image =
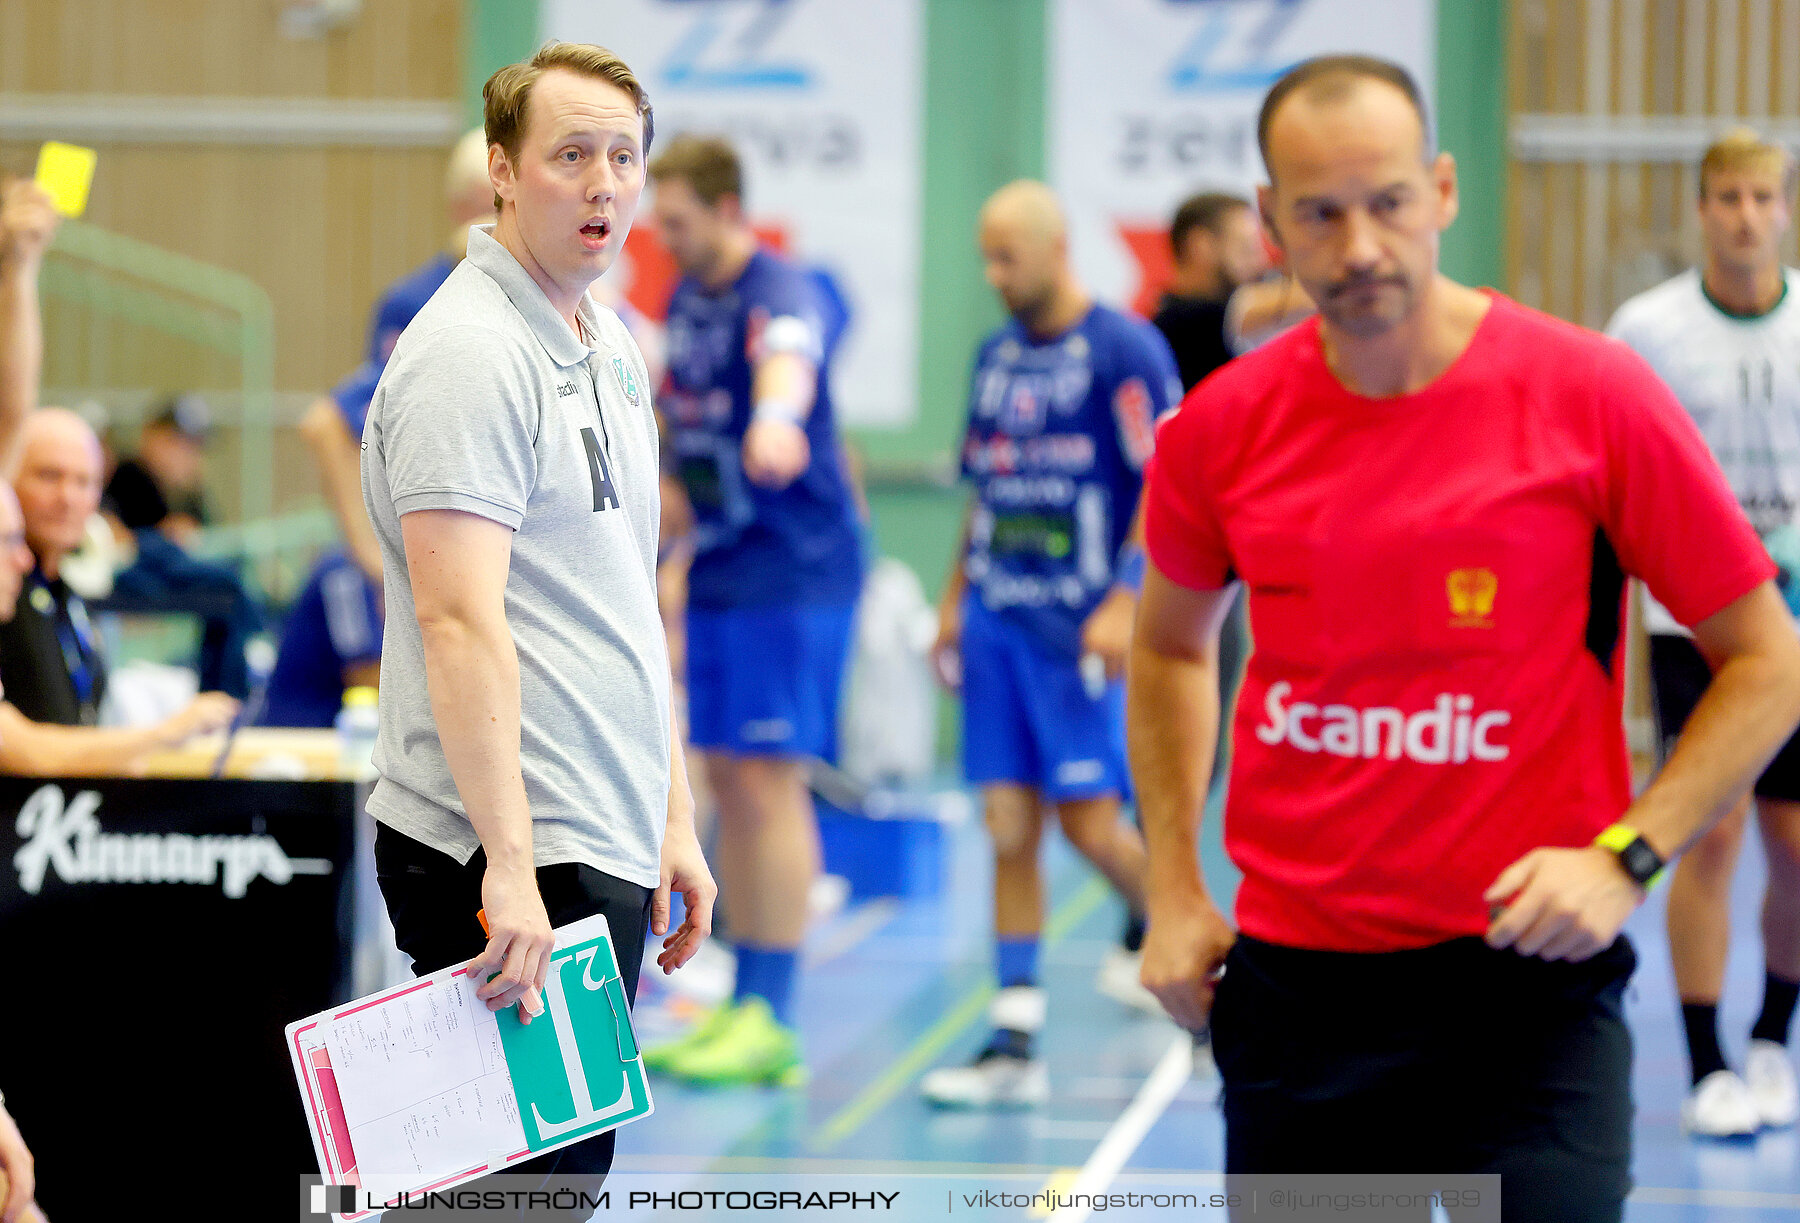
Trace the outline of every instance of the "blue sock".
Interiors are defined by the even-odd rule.
[[[997,941],[997,970],[1001,988],[1036,985],[1039,940],[1036,936],[1022,938],[1002,938]]]
[[[760,997],[768,1004],[776,1020],[784,1026],[793,1027],[793,990],[797,969],[797,951],[790,949],[763,948],[740,942],[736,950],[737,962],[734,1001],[740,1003],[748,997]]]

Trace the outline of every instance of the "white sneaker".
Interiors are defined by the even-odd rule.
[[[991,1049],[983,1051],[969,1066],[935,1068],[921,1080],[921,1093],[928,1102],[940,1108],[1029,1108],[1043,1105],[1050,1099],[1047,1068],[1042,1058],[1015,1056]],[[1044,1029],[1048,1003],[1043,989],[1033,986],[1012,986],[998,990],[987,1007],[988,1021],[996,1031],[1012,1031],[1034,1036]]]
[[[1142,961],[1142,952],[1129,952],[1120,945],[1109,948],[1102,960],[1095,979],[1095,987],[1098,992],[1127,1006],[1157,1016],[1165,1015],[1164,1009],[1154,994],[1141,984],[1139,977]]]
[[[967,1066],[938,1068],[926,1074],[921,1082],[921,1093],[930,1104],[940,1108],[1032,1108],[1044,1105],[1049,1099],[1047,1067],[1041,1058],[1019,1058],[988,1050]]]
[[[1691,1089],[1682,1106],[1682,1129],[1690,1135],[1715,1138],[1745,1137],[1754,1135],[1760,1127],[1761,1119],[1756,1103],[1743,1079],[1727,1068],[1710,1073]]]
[[[640,976],[642,980],[651,981],[674,996],[692,1001],[706,1007],[715,1007],[730,998],[734,986],[736,963],[735,953],[728,947],[709,938],[700,947],[689,961],[674,973],[665,976],[656,965],[656,957],[661,950],[659,941],[648,939]]]
[[[1773,1041],[1753,1039],[1749,1043],[1743,1078],[1763,1125],[1771,1127],[1787,1127],[1800,1118],[1800,1086],[1796,1080],[1796,1072],[1785,1047]]]

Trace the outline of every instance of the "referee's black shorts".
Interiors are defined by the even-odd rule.
[[[1241,936],[1230,952],[1212,1012],[1212,1047],[1223,1081],[1227,1173],[1289,1174],[1499,1173],[1505,1223],[1618,1223],[1630,1185],[1632,1105],[1630,1092],[1631,1038],[1622,1014],[1622,996],[1637,959],[1625,938],[1583,963],[1550,962],[1492,949],[1469,937],[1414,950],[1374,954],[1299,950]]]
[[[1665,760],[1711,679],[1713,674],[1692,639],[1674,634],[1654,634],[1650,636],[1650,666],[1662,755]],[[1754,794],[1759,797],[1800,802],[1800,731],[1786,742],[1755,783]]]

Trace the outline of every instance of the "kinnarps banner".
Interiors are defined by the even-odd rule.
[[[1201,190],[1227,190],[1250,196],[1254,185],[1264,180],[1255,137],[1256,114],[1267,88],[1292,64],[1328,51],[1368,53],[1398,61],[1415,74],[1427,99],[1433,95],[1434,0],[1052,0],[1051,65],[1046,78],[1050,177],[1070,212],[1074,256],[1091,289],[1106,300],[1150,309],[1167,273],[1167,224],[1179,201]]]
[[[599,44],[620,54],[644,82],[655,108],[657,143],[683,130],[729,136],[745,163],[747,208],[765,240],[837,279],[852,314],[836,368],[833,391],[843,420],[858,426],[906,427],[915,415],[922,182],[920,152],[923,0],[547,0],[541,11],[544,36]],[[607,277],[641,308],[658,317],[678,274],[656,242],[647,196],[621,266]]]

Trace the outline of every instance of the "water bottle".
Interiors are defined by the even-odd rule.
[[[339,751],[340,775],[353,779],[363,779],[373,775],[373,755],[378,733],[378,702],[376,689],[366,686],[353,686],[345,691],[341,709],[335,720]]]

